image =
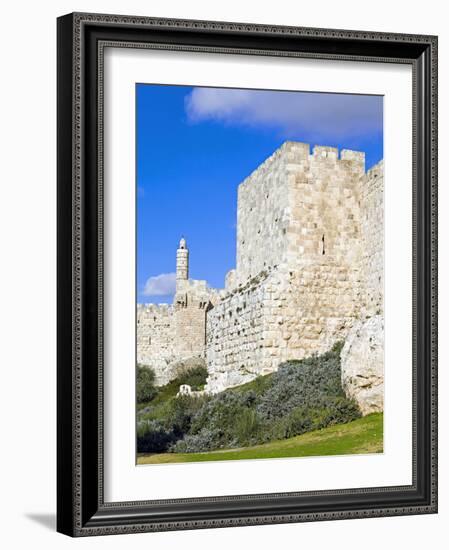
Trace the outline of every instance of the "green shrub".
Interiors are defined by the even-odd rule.
[[[253,444],[258,443],[263,436],[264,424],[254,408],[244,408],[235,420],[234,429],[235,439],[237,446],[249,446]]]
[[[248,445],[255,441],[254,436],[258,429],[258,420],[254,409],[255,397],[254,392],[239,393],[235,392],[223,392],[205,401],[191,419],[190,429],[182,441],[178,441],[170,450],[177,452],[197,452],[201,450],[207,450]]]
[[[137,435],[137,451],[140,453],[155,453],[166,452],[172,444],[180,438],[183,434],[175,430],[167,430],[165,426],[159,421],[155,420],[144,423],[139,423]]]
[[[312,418],[314,411],[305,407],[298,407],[290,412],[286,418],[284,424],[285,428],[285,432],[283,436],[285,438],[293,437],[314,429],[314,424]]]
[[[254,380],[233,388],[224,391],[233,392],[244,393],[251,390],[257,395],[263,394],[270,387],[272,383],[272,374],[265,375],[261,375],[257,376]]]
[[[192,421],[191,433],[198,433],[201,429],[206,428],[214,430],[215,428],[221,433],[225,434],[234,431],[236,420],[241,413],[246,409],[254,406],[256,397],[254,392],[250,391],[245,393],[235,392],[222,392],[212,397],[200,410],[195,416]]]
[[[290,361],[281,365],[277,372],[273,373],[271,385],[266,392],[261,395],[258,401],[257,410],[262,417],[269,420],[287,416],[293,410],[299,407],[304,407],[316,409],[325,407],[328,399],[336,397],[346,398],[341,386],[341,371],[339,353],[331,351],[320,356],[315,356],[299,361]]]
[[[171,452],[184,453],[188,453],[208,451],[212,448],[215,448],[215,442],[219,439],[219,435],[213,430],[205,428],[200,433],[192,435],[193,434],[188,434],[182,439],[171,445],[168,450]]]
[[[254,402],[235,399],[229,395],[219,400],[214,399],[211,407],[205,406],[193,420],[190,432],[170,447],[169,451],[187,453],[202,452],[219,449],[241,447],[253,445],[262,442],[266,428],[261,420],[254,407]],[[210,421],[206,422],[208,414]]]
[[[149,405],[142,409],[137,412],[137,417],[138,421],[158,420],[162,421],[167,418],[171,410],[172,405],[171,403],[171,399],[161,402],[157,404],[153,404],[159,397],[159,393],[156,399]]]
[[[209,399],[207,396],[197,397],[186,395],[182,395],[170,401],[166,409],[166,415],[163,423],[167,426],[185,433],[189,431],[191,427],[192,419],[202,408],[207,403]]]
[[[155,407],[149,407],[147,412],[138,414],[137,431],[137,448],[138,452],[165,452],[189,431],[192,417],[198,412],[208,399],[208,396],[200,397],[192,397],[187,395],[171,399]]]
[[[357,418],[361,417],[361,412],[357,405],[354,401],[349,399],[344,396],[336,396],[334,397],[328,397],[324,402],[323,411],[326,411],[326,415],[323,424],[314,429],[322,428],[327,426],[344,423],[354,420]]]
[[[142,403],[151,401],[157,394],[157,390],[155,386],[155,374],[152,368],[147,366],[137,365],[136,382],[136,394],[137,403]]]
[[[331,349],[331,353],[332,353],[338,356],[339,359],[340,357],[340,355],[345,342],[343,341],[345,340],[340,340],[335,343]]]

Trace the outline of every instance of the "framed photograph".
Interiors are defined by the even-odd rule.
[[[58,18],[58,532],[79,536],[429,513],[437,512],[437,37],[79,13]]]

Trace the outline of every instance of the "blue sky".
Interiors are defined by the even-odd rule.
[[[223,288],[226,271],[235,267],[235,253],[237,189],[240,182],[287,140],[365,151],[367,170],[383,157],[383,99],[379,96],[247,90],[140,84],[136,87],[137,249],[137,300],[141,303],[171,302],[173,296],[176,249],[181,235],[185,236],[190,253],[190,278],[206,279],[211,287]]]

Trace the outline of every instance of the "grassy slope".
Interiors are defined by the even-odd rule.
[[[138,464],[153,464],[187,462],[265,458],[298,457],[334,455],[376,453],[383,452],[383,415],[379,413],[366,416],[349,423],[330,427],[291,438],[252,447],[214,451],[202,453],[171,453],[144,455],[138,456]]]

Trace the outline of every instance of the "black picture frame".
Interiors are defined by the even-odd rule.
[[[58,86],[58,160],[57,171],[58,187],[57,220],[58,242],[58,336],[58,399],[57,531],[73,536],[79,536],[278,523],[430,513],[437,513],[437,37],[430,36],[185,20],[76,13],[60,17],[57,22],[58,38],[57,76]],[[121,47],[158,45],[168,49],[222,51],[226,54],[277,55],[389,63],[408,63],[413,70],[413,264],[413,412],[413,484],[408,486],[220,497],[151,501],[133,502],[105,503],[103,496],[103,408],[102,317],[103,313],[102,220],[102,48],[105,43],[113,43]]]

